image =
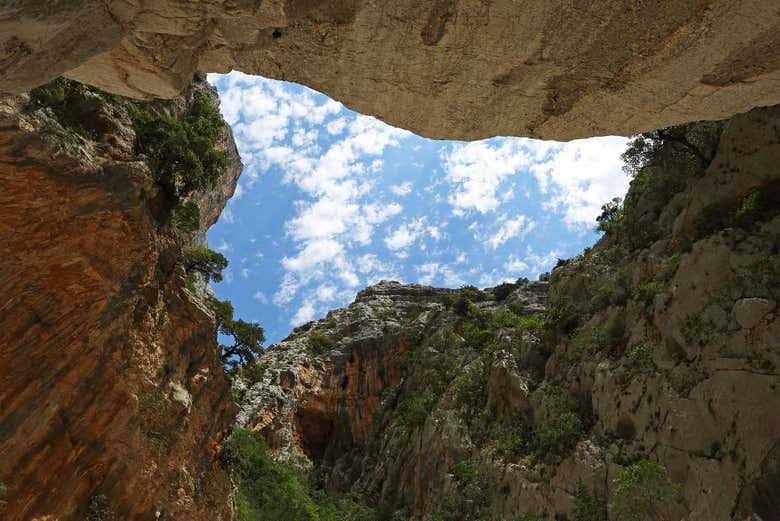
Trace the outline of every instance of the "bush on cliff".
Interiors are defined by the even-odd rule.
[[[180,119],[159,113],[147,106],[132,103],[131,116],[136,134],[136,147],[138,152],[147,155],[151,161],[157,182],[162,186],[173,204],[194,191],[213,187],[227,166],[227,154],[217,148],[224,124],[216,106],[208,95],[201,92],[194,95],[191,107],[187,115]]]
[[[313,490],[308,486],[305,475],[298,469],[274,460],[261,434],[242,429],[236,429],[225,444],[221,456],[222,460],[230,469],[237,488],[235,499],[236,516],[239,521],[344,521],[372,521],[376,519],[374,511],[362,505],[351,496],[331,497],[320,491]]]
[[[207,282],[211,281],[218,282],[222,281],[222,271],[228,266],[228,261],[223,255],[204,246],[199,246],[193,248],[184,254],[184,264],[185,270],[189,273],[197,272],[203,275]]]
[[[263,328],[257,322],[247,322],[241,319],[233,319],[234,310],[231,302],[214,299],[212,302],[219,334],[233,338],[233,345],[220,344],[222,362],[235,370],[252,362],[262,353],[262,344],[265,340]]]
[[[617,521],[642,521],[659,518],[659,511],[666,504],[674,500],[680,494],[680,487],[671,480],[665,467],[657,462],[646,460],[642,460],[618,471],[612,482],[611,499],[609,506],[611,517]]]

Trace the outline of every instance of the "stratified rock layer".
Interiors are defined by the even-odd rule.
[[[301,83],[323,92],[357,110],[428,137],[473,139],[496,135],[519,135],[552,139],[565,139],[606,134],[624,135],[687,121],[716,119],[780,102],[780,59],[775,51],[780,43],[780,15],[773,1],[698,0],[682,2],[638,2],[631,0],[603,0],[587,2],[491,0],[451,0],[372,2],[365,0],[269,0],[261,2],[201,2],[130,0],[75,0],[52,6],[40,0],[15,0],[0,7],[0,91],[24,91],[62,74],[113,92],[140,98],[175,96],[187,86],[194,70],[224,72],[233,69]]]
[[[179,258],[193,238],[176,230],[164,217],[161,206],[163,198],[144,157],[133,153],[134,133],[125,105],[75,85],[78,102],[61,122],[51,109],[37,106],[28,95],[0,97],[0,251],[0,308],[3,318],[0,347],[0,480],[7,488],[2,519],[12,521],[84,519],[85,509],[103,508],[109,519],[161,519],[230,520],[230,478],[212,459],[212,452],[221,432],[229,428],[235,413],[218,354],[213,317],[199,296],[189,292]],[[215,191],[198,194],[204,229],[214,222],[232,191],[241,166],[227,128],[222,143],[230,155],[230,165]],[[174,116],[187,109],[188,97],[159,106]],[[194,87],[216,100],[214,89],[201,83]]]

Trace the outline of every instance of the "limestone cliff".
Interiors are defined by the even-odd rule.
[[[324,92],[354,109],[429,137],[472,139],[495,135],[519,135],[552,139],[566,139],[604,134],[625,135],[687,121],[723,118],[756,107],[780,103],[780,61],[775,50],[780,42],[780,14],[775,1],[692,0],[681,2],[639,2],[632,0],[565,1],[561,0],[446,0],[377,2],[364,0],[277,0],[226,2],[187,2],[179,0],[72,0],[55,4],[38,0],[13,0],[0,5],[0,91],[20,92],[62,75],[117,93],[140,98],[175,96],[187,86],[194,71],[224,72],[233,69],[304,84]]]
[[[213,463],[214,441],[230,426],[235,413],[218,354],[213,317],[201,297],[189,290],[180,261],[183,249],[202,239],[202,232],[215,221],[234,188],[241,166],[229,129],[224,125],[219,145],[229,160],[218,185],[190,196],[200,206],[200,231],[184,232],[177,227],[147,156],[137,154],[130,111],[139,106],[73,83],[60,82],[45,91],[0,98],[0,214],[3,242],[0,284],[3,320],[0,340],[0,482],[7,486],[1,518],[11,521],[88,519],[154,519],[230,520],[230,483],[226,472]],[[190,110],[196,94],[217,103],[215,90],[203,82],[194,84],[183,98],[155,104],[153,109],[179,119]]]
[[[560,262],[547,282],[524,282],[480,291],[473,288],[451,291],[385,282],[361,292],[352,304],[298,330],[263,356],[261,377],[237,383],[241,425],[261,431],[280,459],[310,468],[314,484],[331,491],[357,493],[385,519],[519,519],[617,520],[620,509],[633,509],[635,517],[695,521],[780,519],[777,497],[780,471],[780,366],[778,304],[780,296],[780,172],[780,106],[755,110],[722,123],[693,124],[667,133],[663,144],[647,144],[646,152],[654,157],[637,171],[624,205],[602,216],[605,238],[577,258]]]

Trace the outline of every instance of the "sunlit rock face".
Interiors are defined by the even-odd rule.
[[[78,0],[58,4],[56,9],[39,0],[19,0],[0,6],[0,91],[21,92],[62,74],[109,91],[140,98],[175,96],[186,88],[195,69],[219,73],[235,69],[272,78],[298,82],[328,94],[353,109],[431,138],[475,139],[496,135],[518,135],[560,140],[606,134],[625,135],[682,122],[717,119],[780,102],[780,61],[774,51],[780,43],[780,28],[775,3],[764,1],[699,0],[684,2],[644,2],[609,0],[583,3],[555,1],[402,0],[397,2],[280,0],[257,2],[108,1]]]
[[[230,426],[235,413],[218,354],[212,316],[201,297],[189,291],[179,256],[199,236],[178,232],[161,214],[161,192],[144,157],[134,153],[134,131],[126,107],[77,85],[67,117],[61,118],[51,108],[38,106],[27,94],[0,97],[0,202],[3,260],[0,276],[3,324],[0,336],[0,480],[7,488],[3,520],[82,519],[90,505],[105,505],[113,519],[230,519],[230,483],[226,472],[211,459],[215,440]],[[213,223],[233,190],[241,166],[227,128],[220,144],[228,152],[229,164],[218,187],[197,194],[204,230]],[[186,96],[158,105],[175,117],[187,110],[193,91],[206,92],[216,103],[216,92],[200,82]]]

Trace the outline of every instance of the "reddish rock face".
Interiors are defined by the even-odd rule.
[[[310,378],[322,379],[313,386],[308,377],[295,385],[300,388],[288,388],[289,392],[298,396],[293,419],[297,436],[298,448],[312,460],[318,460],[339,457],[348,449],[364,442],[370,433],[373,414],[385,389],[400,382],[400,374],[396,363],[398,355],[408,349],[404,337],[394,337],[378,341],[360,342],[350,345],[347,354],[327,360],[323,372]]]
[[[99,138],[86,140],[59,125],[47,109],[32,110],[26,96],[0,98],[0,231],[3,262],[0,268],[0,307],[3,315],[0,342],[0,480],[7,488],[3,520],[81,519],[89,504],[104,501],[116,519],[230,519],[230,483],[226,472],[210,461],[212,442],[229,427],[233,414],[228,386],[219,361],[212,317],[198,297],[187,290],[183,269],[176,263],[187,240],[156,219],[158,192],[145,162],[132,153],[132,142],[122,144],[128,121],[114,106],[100,108],[113,121],[113,128]],[[234,164],[225,181],[234,186],[238,171]]]

